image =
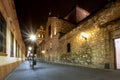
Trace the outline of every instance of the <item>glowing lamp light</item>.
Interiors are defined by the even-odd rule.
[[[42,50],[41,53],[45,54],[45,50]]]
[[[81,36],[86,39],[87,39],[89,35],[83,32],[82,31]]]
[[[30,52],[31,51],[28,51],[28,55]]]
[[[36,36],[34,35],[30,35],[30,40],[35,41],[36,40]]]
[[[32,48],[33,47],[28,47],[28,51],[29,49],[31,52]]]

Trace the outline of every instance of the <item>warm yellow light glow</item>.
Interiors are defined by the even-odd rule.
[[[40,38],[40,34],[38,34],[39,39]]]
[[[52,33],[50,37],[52,38]]]
[[[31,52],[32,48],[31,46],[27,48],[29,49],[27,50],[30,50]]]
[[[31,51],[28,51],[28,55],[30,52]]]
[[[56,35],[56,26],[54,29],[54,35]]]
[[[45,50],[42,50],[41,53],[45,54]]]
[[[30,35],[30,40],[35,41],[36,39],[36,35],[32,35],[34,34]]]
[[[83,38],[87,39],[89,35],[86,33],[82,32],[81,35]]]

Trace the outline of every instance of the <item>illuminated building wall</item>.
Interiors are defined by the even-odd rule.
[[[70,23],[66,24],[63,24],[67,22],[65,21],[61,22],[63,21],[61,19],[53,17],[49,17],[48,20],[46,31],[46,36],[44,44],[43,43],[45,52],[44,55],[44,60],[46,61],[50,61],[62,63],[66,63],[81,66],[83,66],[95,68],[100,68],[115,69],[116,67],[116,60],[115,51],[114,47],[115,47],[114,43],[114,39],[119,38],[120,38],[120,1],[116,1],[116,2],[109,3],[109,4],[95,14],[94,15],[90,15],[88,18],[83,21],[81,21],[75,28],[75,24],[73,29],[73,26],[72,29],[68,30],[66,29],[69,29],[68,25],[74,25]],[[54,31],[54,27],[56,27],[55,29]],[[56,36],[54,34],[55,32]],[[54,59],[53,57],[54,55]]]
[[[19,65],[22,59],[24,59],[25,50],[25,46],[22,39],[20,30],[18,21],[15,9],[14,2],[13,0],[0,0],[0,30],[1,28],[0,33],[0,73],[3,75],[0,75],[0,80],[4,80],[2,79],[12,70],[18,65]]]
[[[40,45],[39,49],[38,49],[40,53],[42,53],[44,56],[45,60],[50,61],[54,61],[58,60],[58,54],[57,56],[59,45],[59,38],[61,37],[74,28],[75,28],[75,25],[72,24],[62,19],[60,19],[56,17],[49,17],[48,20],[46,27],[45,38],[44,40]]]
[[[77,28],[74,29],[68,33],[64,36],[60,38],[59,42],[60,42],[58,54],[62,54],[60,56],[60,61],[70,63],[77,65],[90,67],[97,68],[108,68],[115,69],[116,67],[116,61],[115,57],[116,54],[114,48],[114,44],[113,40],[120,37],[120,24],[119,26],[120,20],[120,1],[119,1],[115,3],[112,3],[108,5],[104,8],[98,12],[94,15],[93,15],[79,24]],[[83,32],[88,35],[86,38],[81,35],[82,31]],[[70,52],[67,51],[68,47],[68,44],[70,44]]]

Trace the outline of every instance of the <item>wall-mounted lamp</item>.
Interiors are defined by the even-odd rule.
[[[84,39],[87,39],[89,35],[86,33],[82,32],[81,35]]]

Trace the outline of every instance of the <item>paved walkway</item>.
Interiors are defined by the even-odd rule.
[[[63,65],[55,64],[50,64],[37,62],[37,65],[36,65],[34,70],[31,69],[29,65],[29,63],[30,62],[26,61],[24,62],[18,67],[9,75],[8,76],[5,80],[120,80],[120,71],[118,70],[110,70],[94,69],[82,67],[76,67]]]

